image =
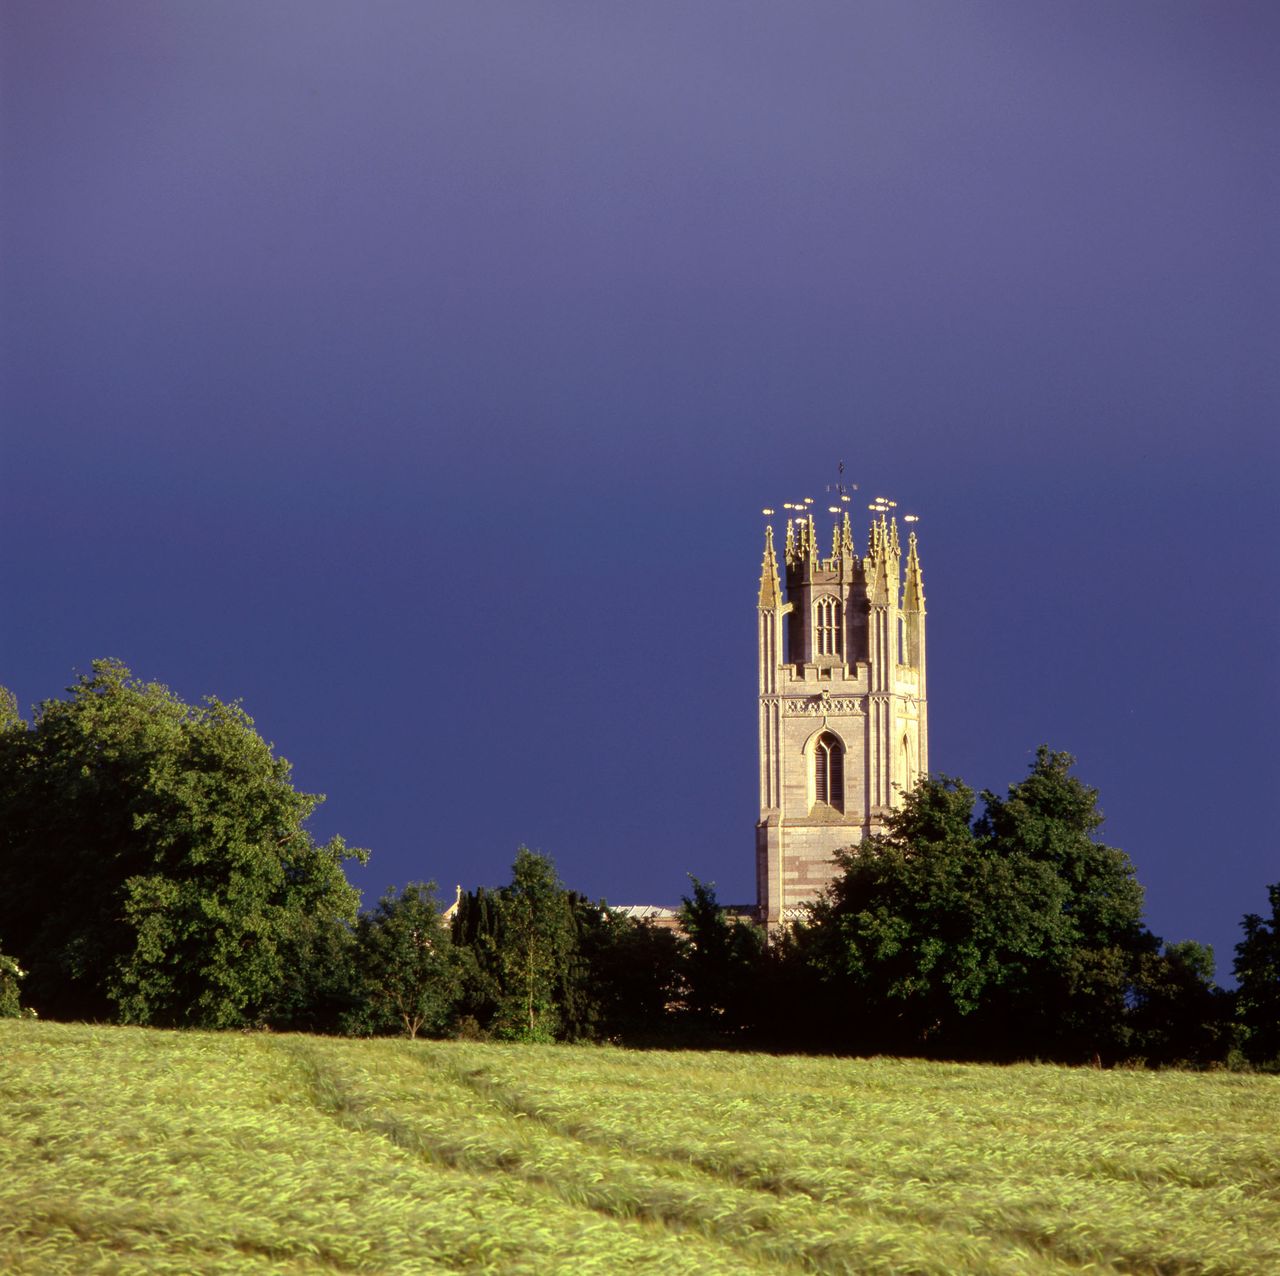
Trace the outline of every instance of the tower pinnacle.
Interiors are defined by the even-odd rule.
[[[773,530],[771,525],[766,525],[764,552],[762,562],[759,598],[759,608],[777,609],[781,603],[781,596],[779,576],[773,541]]]
[[[918,552],[917,536],[913,531],[909,534],[903,597],[903,611],[924,611],[924,600],[921,567]]]

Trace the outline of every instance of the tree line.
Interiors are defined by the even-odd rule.
[[[838,855],[836,880],[805,917],[772,937],[721,910],[712,886],[692,877],[678,932],[624,916],[565,887],[548,857],[520,848],[506,884],[462,894],[447,918],[431,882],[395,887],[364,913],[342,867],[368,855],[336,838],[318,845],[304,825],[322,798],[302,793],[240,706],[210,698],[194,707],[115,661],[102,661],[24,723],[12,696],[0,688],[0,951],[0,1013],[179,1027],[276,1029],[327,1033],[433,1035],[918,1055],[975,1060],[1043,1059],[1070,1062],[1280,1066],[1280,882],[1269,889],[1271,916],[1246,915],[1234,965],[1238,991],[1216,986],[1212,951],[1194,942],[1163,944],[1142,922],[1142,893],[1127,855],[1098,841],[1097,793],[1073,775],[1071,757],[1041,747],[1028,775],[999,796],[942,776],[924,777],[880,835]]]

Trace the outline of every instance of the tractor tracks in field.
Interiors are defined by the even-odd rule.
[[[525,1120],[557,1136],[594,1151],[626,1157],[631,1163],[642,1164],[669,1175],[694,1172],[720,1187],[749,1191],[775,1198],[797,1195],[820,1201],[822,1197],[787,1177],[758,1166],[750,1166],[731,1160],[716,1160],[691,1150],[678,1153],[641,1147],[589,1122],[567,1119],[549,1113],[504,1080],[481,1068],[446,1065],[455,1082],[516,1120]]]
[[[779,1272],[848,1271],[844,1262],[823,1261],[835,1235],[814,1238],[811,1246],[799,1243],[790,1209],[780,1208],[781,1185],[735,1182],[693,1160],[659,1155],[615,1143],[606,1134],[549,1116],[490,1074],[430,1055],[414,1061],[424,1081],[421,1110],[400,1111],[366,1088],[356,1070],[344,1067],[336,1053],[297,1039],[289,1043],[289,1054],[305,1075],[315,1109],[347,1130],[382,1140],[435,1166],[483,1177],[515,1179],[574,1208],[585,1209],[618,1224],[697,1234],[734,1251],[751,1266]],[[444,1082],[462,1102],[433,1108],[431,1093]]]
[[[825,1183],[741,1153],[746,1149],[657,1146],[541,1101],[502,1070],[477,1065],[476,1055],[431,1048],[388,1057],[396,1073],[371,1087],[368,1074],[343,1061],[343,1050],[295,1039],[289,1050],[308,1076],[315,1108],[347,1130],[379,1139],[429,1164],[493,1181],[513,1183],[617,1225],[694,1236],[720,1250],[721,1260],[740,1270],[835,1273],[906,1271],[921,1273],[1108,1270],[1106,1261],[1062,1245],[1061,1239],[1004,1219],[981,1234],[946,1210],[898,1201],[835,1178]],[[1137,1261],[1108,1268],[1138,1273],[1166,1270]]]

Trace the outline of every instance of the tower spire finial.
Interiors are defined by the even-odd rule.
[[[918,545],[916,532],[913,529],[908,536],[908,567],[914,565],[917,570],[919,569]]]
[[[776,609],[781,603],[781,596],[779,576],[773,540],[773,530],[771,525],[766,525],[765,543],[762,564],[759,597],[759,607]]]
[[[922,574],[916,534],[914,530],[909,533],[903,597],[903,610],[923,612],[925,603],[922,581]]]

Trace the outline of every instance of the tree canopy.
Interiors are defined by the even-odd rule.
[[[712,1029],[733,1038],[755,1023],[760,999],[760,982],[764,961],[764,938],[756,926],[728,917],[716,898],[714,886],[690,875],[691,894],[683,897],[680,915],[683,936],[678,946],[684,1015],[696,1030]]]
[[[359,898],[342,873],[344,860],[364,857],[337,838],[318,846],[304,825],[322,798],[293,788],[290,765],[264,742],[241,707],[211,698],[194,707],[162,685],[139,680],[119,661],[101,660],[69,688],[69,698],[44,701],[28,726],[6,711],[0,736],[0,933],[31,970],[26,995],[41,1013],[74,1018],[119,1018],[125,1022],[220,1027],[256,1022],[283,980],[285,955],[301,927],[353,924]]]
[[[0,1018],[17,1018],[22,1012],[20,993],[21,983],[26,974],[16,960],[0,951]]]
[[[377,1030],[393,1023],[412,1039],[422,1031],[437,1032],[444,1028],[458,994],[458,970],[449,929],[443,924],[434,883],[411,883],[400,890],[388,889],[372,912],[361,915],[357,927],[357,966],[365,989],[364,1003],[370,1029]]]
[[[1280,1068],[1280,881],[1268,887],[1270,918],[1253,913],[1245,914],[1242,923],[1244,936],[1236,947],[1234,971],[1238,984],[1238,1017],[1241,1029],[1241,1047],[1246,1058],[1256,1064]]]
[[[1127,1042],[1126,1004],[1141,956],[1159,946],[1142,925],[1142,894],[1127,856],[1092,837],[1102,820],[1095,791],[1070,774],[1074,758],[1041,747],[1027,777],[1002,796],[984,792],[985,813],[975,821],[973,791],[951,777],[925,777],[888,821],[887,831],[836,857],[841,871],[797,937],[799,951],[848,1009],[844,1039],[860,1048],[1077,1059],[1124,1052]]]
[[[1142,924],[1142,892],[1127,856],[1100,841],[1097,793],[1074,776],[1071,756],[1041,747],[1026,776],[1003,793],[976,793],[957,778],[924,776],[879,834],[836,856],[837,875],[802,923],[772,936],[720,907],[712,886],[693,876],[676,931],[638,921],[566,888],[549,857],[519,847],[506,884],[461,895],[448,925],[430,883],[392,888],[363,916],[342,865],[366,857],[337,838],[319,846],[305,826],[322,797],[294,789],[289,763],[261,738],[241,706],[209,698],[195,707],[115,661],[101,661],[24,722],[12,694],[0,695],[0,1012],[218,1029],[259,1024],[300,1031],[482,1034],[521,1040],[611,1040],[642,1044],[831,1049],[969,1058],[1210,1064],[1226,1057],[1234,1030],[1244,1058],[1263,1067],[1280,1063],[1280,883],[1270,887],[1271,917],[1247,914],[1234,968],[1240,987],[1234,999],[1213,984],[1213,952],[1196,942],[1164,945]]]

